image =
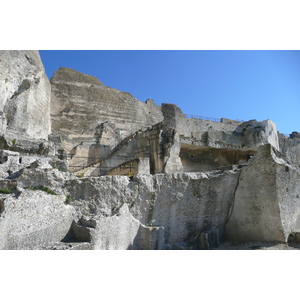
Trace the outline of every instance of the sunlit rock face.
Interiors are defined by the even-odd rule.
[[[0,195],[0,250],[7,250],[33,249],[45,246],[50,246],[56,242],[60,242],[66,235],[71,225],[75,211],[73,207],[64,205],[65,197],[61,195],[50,195],[42,191],[24,190],[17,198],[13,193],[4,197]]]
[[[149,127],[163,120],[163,116],[160,107],[156,106],[152,100],[148,100],[144,103],[139,101],[130,94],[126,92],[122,92],[116,89],[105,86],[99,80],[92,76],[83,74],[74,70],[66,68],[60,68],[51,79],[51,86],[52,90],[51,99],[51,108],[52,128],[53,134],[61,137],[65,149],[75,155],[80,156],[97,156],[94,149],[98,149],[99,144],[112,147],[128,134],[133,133],[142,127]],[[109,127],[110,123],[114,125]]]
[[[0,51],[0,135],[13,140],[30,138],[31,139],[47,139],[51,129],[50,112],[50,96],[51,94],[49,81],[47,77],[38,51],[26,51],[16,50],[14,51]]]
[[[298,167],[290,164],[282,158],[282,154],[269,144],[260,147],[257,153],[248,165],[242,169],[236,190],[230,218],[226,226],[226,231],[227,239],[240,242],[259,241],[274,241],[287,242],[291,234],[300,232],[300,219],[299,215],[300,207],[299,197],[300,193],[300,188],[299,181],[300,175]]]
[[[189,118],[174,104],[164,104],[158,108],[151,99],[142,103],[129,94],[103,85],[98,79],[67,68],[60,68],[51,79],[52,93],[37,51],[0,51],[0,133],[2,137],[0,141],[0,249],[156,249],[212,249],[225,239],[234,243],[256,241],[285,243],[291,238],[300,241],[300,154],[300,133],[293,132],[289,138],[277,132],[275,124],[271,120],[241,122],[225,119],[217,121]],[[78,159],[82,156],[89,165],[71,173],[69,166],[74,160],[73,156]],[[103,161],[99,161],[102,151],[113,150]],[[48,135],[50,131],[50,95],[51,101],[52,135]],[[68,149],[71,155],[64,155]]]

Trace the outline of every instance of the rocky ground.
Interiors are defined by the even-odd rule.
[[[300,244],[295,244],[275,243],[265,243],[259,242],[235,244],[234,245],[229,242],[225,242],[218,247],[211,250],[300,250]],[[35,250],[90,250],[91,248],[90,244],[88,243],[56,243],[56,244],[50,247],[44,247],[38,248]],[[186,249],[182,249],[178,248],[178,250],[188,250]]]
[[[214,250],[300,250],[300,244],[292,243],[289,244],[285,243],[266,242],[238,243],[234,244],[229,242],[224,242],[224,243],[220,245],[220,246],[213,249]]]

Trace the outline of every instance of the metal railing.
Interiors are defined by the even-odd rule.
[[[204,120],[216,122],[221,122],[222,119],[220,118],[215,118],[203,116],[196,115],[186,114],[184,115],[188,118],[192,118]],[[244,122],[244,120],[235,118],[234,121],[243,122]]]
[[[98,164],[102,162],[103,164],[104,160],[108,159],[122,147],[122,146],[130,141],[140,129],[139,125],[134,125],[127,133],[125,136],[119,143],[115,140],[114,140],[108,145],[106,149],[103,149],[103,151],[101,151],[101,158],[96,159],[95,161],[91,163],[87,163],[86,159],[81,160],[75,163],[77,164],[69,167],[72,167],[73,172],[77,172],[81,170],[83,170],[90,167],[93,167]],[[83,158],[81,157],[73,157],[76,158]]]
[[[74,165],[68,166],[70,172],[77,174],[80,178],[81,173],[85,177],[94,177],[96,171],[97,175],[95,176],[100,176],[104,175],[107,171],[111,171],[116,169],[125,170],[129,170],[130,173],[134,168],[132,164],[132,160],[135,160],[131,157],[127,156],[115,156],[110,159],[126,159],[126,161],[120,165],[114,166],[115,167],[108,166],[104,166],[101,164],[95,164],[95,166],[93,166],[93,170],[92,174],[87,175],[84,171],[87,167],[86,164],[81,165],[77,163]],[[85,161],[93,157],[85,157],[86,159]],[[125,166],[126,163],[129,163],[129,166]],[[102,174],[103,170],[105,173]]]
[[[217,122],[221,122],[221,119],[208,117],[195,115],[186,114],[184,115],[188,118],[193,118],[205,120]]]

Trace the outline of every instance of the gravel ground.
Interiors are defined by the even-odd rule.
[[[230,242],[226,242],[220,245],[220,246],[213,249],[211,250],[300,250],[300,244],[296,244],[276,243],[259,242],[247,243],[231,244]]]

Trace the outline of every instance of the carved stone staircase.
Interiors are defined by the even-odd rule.
[[[114,155],[125,145],[135,137],[141,130],[138,126],[134,126],[129,132],[127,136],[118,143],[115,147],[111,148],[105,153],[103,155],[99,161],[83,166],[79,166],[77,167],[79,168],[74,171],[73,170],[74,175],[79,176],[86,173],[89,169],[99,167],[107,160],[111,158]]]

